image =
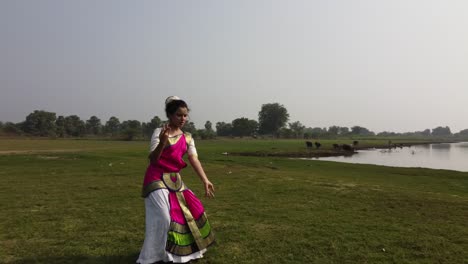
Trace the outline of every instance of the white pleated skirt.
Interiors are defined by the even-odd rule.
[[[186,256],[173,255],[165,250],[167,238],[167,233],[170,226],[170,214],[169,191],[166,189],[159,189],[150,193],[145,199],[145,238],[137,263],[144,264],[148,264],[160,261],[178,263],[184,263],[194,259],[202,258],[204,253],[207,251],[205,249]]]

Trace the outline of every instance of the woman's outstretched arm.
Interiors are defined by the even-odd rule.
[[[197,155],[189,155],[188,157],[190,163],[201,180],[203,182],[205,190],[205,196],[210,198],[214,198],[214,187],[212,183],[209,180],[204,171],[200,161],[199,160]]]

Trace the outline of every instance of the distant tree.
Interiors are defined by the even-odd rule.
[[[414,132],[415,135],[427,137],[431,135],[431,130],[429,129],[425,129],[422,131],[418,131]]]
[[[337,134],[342,135],[348,135],[346,134],[350,133],[350,131],[348,127],[339,127],[339,133]]]
[[[268,104],[263,104],[261,109],[259,113],[259,132],[262,134],[273,134],[278,136],[278,132],[280,128],[284,127],[286,123],[289,119],[289,115],[286,108],[282,105],[278,103],[270,103]]]
[[[4,124],[1,120],[0,123],[0,130],[3,128]]]
[[[306,137],[310,139],[311,138],[317,138],[322,137],[327,134],[326,128],[321,128],[319,127],[311,128],[310,127],[305,129],[305,133]]]
[[[192,122],[188,122],[184,125],[183,130],[183,131],[188,132],[192,134],[192,136],[197,137],[197,130],[194,123]]]
[[[281,127],[283,128],[280,128],[279,133],[279,137],[281,138],[285,138],[287,139],[296,137],[296,134],[293,129],[287,128],[285,127]]]
[[[426,129],[423,131],[418,131],[412,132],[414,133],[409,132],[402,134],[405,136],[418,136],[423,137],[430,136],[431,134],[431,133],[430,129]]]
[[[232,134],[232,124],[230,123],[221,122],[217,122],[216,125],[216,132],[218,136],[231,136]]]
[[[101,121],[98,117],[94,116],[91,116],[89,120],[86,121],[86,127],[87,133],[94,135],[98,135],[102,133],[102,126]]]
[[[295,138],[302,138],[304,133],[305,127],[300,121],[296,121],[292,123],[287,124],[289,125],[289,128],[292,132]]]
[[[56,117],[56,113],[44,111],[36,110],[27,116],[22,129],[26,133],[35,136],[55,136],[56,130],[55,123]]]
[[[206,121],[205,125],[204,126],[207,131],[211,131],[209,130],[213,131],[212,124],[210,121]]]
[[[120,129],[121,125],[119,119],[114,116],[113,116],[109,118],[104,127],[104,129],[105,133],[109,134],[112,136],[118,135],[120,133]]]
[[[142,135],[141,123],[139,121],[135,120],[128,120],[121,123],[121,132],[124,137],[125,140],[129,140],[130,141]]]
[[[468,129],[466,129],[459,131],[458,135],[459,134],[461,136],[468,136]]]
[[[354,135],[358,135],[362,132],[361,131],[363,128],[359,126],[353,126],[352,128],[351,126],[351,131],[350,133]]]
[[[439,126],[439,127],[434,128],[432,131],[432,136],[451,136],[452,134],[449,127],[448,126],[444,127]]]
[[[375,133],[371,131],[366,128],[359,126],[353,126],[350,133],[353,135],[362,135],[366,136],[375,135]]]
[[[15,124],[11,122],[7,122],[3,124],[2,129],[3,133],[9,135],[21,135],[22,133],[22,129],[21,131],[22,124]]]
[[[380,132],[376,135],[378,136],[387,137],[391,136],[395,136],[398,134],[394,132],[382,131],[384,132]]]
[[[338,126],[331,126],[329,127],[327,132],[332,136],[335,136],[339,134],[340,132],[340,127]]]
[[[161,127],[162,125],[162,121],[158,116],[154,116],[150,121],[149,123],[144,123],[144,126],[142,123],[142,128],[143,132],[146,137],[151,137],[155,129]]]
[[[76,115],[73,115],[65,117],[65,133],[70,136],[77,137],[81,137],[85,135],[86,131],[86,129],[85,122],[80,119],[81,118]]]
[[[431,134],[431,130],[430,129],[426,129],[422,131],[421,134],[425,136],[430,136]]]
[[[242,137],[247,136],[254,136],[256,133],[258,126],[258,122],[254,120],[250,120],[247,118],[241,117],[243,118],[238,118],[232,121],[232,130],[233,136],[238,136],[242,138]]]
[[[204,129],[198,129],[196,132],[196,137],[199,138],[203,139],[203,140],[207,139],[211,139],[215,138],[215,133],[212,129],[211,131]]]
[[[65,117],[61,115],[60,117],[59,115],[55,122],[56,126],[56,135],[59,137],[65,137],[66,133],[65,128]]]
[[[203,139],[211,139],[215,138],[216,134],[212,127],[212,123],[210,121],[206,121],[205,126],[204,124],[205,129],[198,130],[198,132],[199,136]]]

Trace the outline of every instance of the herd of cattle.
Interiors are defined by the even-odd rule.
[[[353,141],[352,145],[348,144],[333,144],[333,149],[338,150],[350,151],[354,151],[354,148],[360,143],[357,141]],[[316,149],[319,149],[321,147],[321,143],[316,141],[317,142],[306,141],[306,146],[309,150],[313,148],[315,145]]]

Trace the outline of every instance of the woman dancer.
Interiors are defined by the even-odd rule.
[[[214,187],[207,177],[198,158],[193,139],[189,133],[184,133],[181,129],[187,121],[189,109],[186,103],[175,95],[166,99],[166,112],[169,122],[161,128],[155,130],[151,140],[151,151],[149,157],[150,162],[145,175],[142,194],[145,199],[146,226],[144,243],[137,263],[143,264],[161,262],[184,263],[194,259],[202,258],[208,246],[214,242],[214,236],[204,211],[204,207],[196,196],[183,182],[179,172],[188,165],[183,161],[183,155],[187,152],[189,161],[203,183],[205,190],[205,195],[210,198],[214,197]]]

